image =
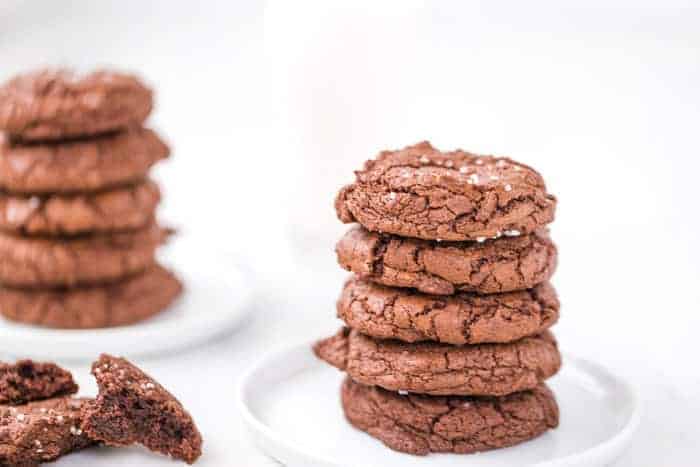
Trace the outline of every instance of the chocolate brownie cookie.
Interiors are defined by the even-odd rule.
[[[407,343],[394,340],[378,340],[344,328],[336,335],[318,342],[313,349],[318,357],[342,370],[359,383],[379,386],[389,390],[435,395],[480,395],[499,396],[534,388],[559,370],[561,360],[555,339],[548,331],[538,336],[526,337],[516,342],[505,344],[481,344],[466,346],[456,346],[431,342],[425,343]]]
[[[559,416],[558,407],[551,391],[544,385],[538,385],[534,389],[499,397],[470,397],[458,396],[444,397],[397,393],[359,384],[347,378],[343,384],[341,392],[342,404],[346,417],[352,425],[378,439],[392,449],[415,455],[425,455],[431,452],[446,452],[465,454],[511,446],[536,437],[548,430],[557,427]]]
[[[7,363],[0,363],[0,404],[18,405],[32,401],[46,399],[59,396],[66,396],[76,393],[78,388],[70,372],[63,369],[52,363],[41,363],[30,360],[20,360],[13,364]]]
[[[362,170],[356,172],[356,181],[339,192],[335,205],[339,219],[345,223],[358,222],[371,231],[432,240],[478,240],[530,233],[553,221],[556,199],[547,193],[543,178],[531,168],[508,159],[477,155],[458,150],[450,152],[439,152],[426,141],[397,151],[384,151],[374,160],[367,161]]]
[[[82,76],[68,70],[42,70],[17,76],[0,87],[0,129],[24,141],[56,140],[105,133],[141,124],[151,112],[153,104],[152,92],[132,75],[107,71],[98,71]]]
[[[389,288],[352,277],[346,283],[337,304],[338,317],[345,321],[349,327],[369,336],[386,339],[391,338],[408,342],[435,341],[451,344],[502,343],[514,341],[523,337],[541,333],[557,321],[559,314],[559,303],[553,287],[545,282],[530,290],[487,295],[478,295],[463,293],[451,296],[426,295],[409,289]]]
[[[439,242],[407,238],[371,232],[357,225],[345,234],[336,247],[338,261],[342,267],[374,282],[390,286],[414,288],[429,294],[451,295],[458,291],[474,292],[486,294],[528,289],[549,279],[554,272],[557,260],[557,251],[546,230],[540,230],[535,233],[483,242]]]
[[[154,223],[138,231],[98,235],[92,235],[70,238],[38,238],[24,237],[6,233],[0,233],[0,282],[5,286],[30,287],[54,287],[106,283],[141,272],[154,263],[155,250],[165,239],[168,234]]]
[[[109,445],[124,446],[139,443],[152,450],[192,464],[201,455],[202,437],[190,415],[176,398],[149,376],[126,360],[103,354],[92,366],[92,373],[96,376],[99,392],[96,402],[86,407],[82,428],[91,438],[102,441]]]
[[[160,198],[160,192],[157,185],[150,180],[134,185],[94,193],[39,196],[0,194],[0,229],[28,235],[72,235],[91,232],[110,232],[139,229],[152,221]]]
[[[120,185],[129,184],[145,178],[150,168],[159,161],[168,157],[170,152],[168,147],[152,130],[136,127],[119,133],[99,136],[89,140],[65,142],[53,144],[41,144],[23,145],[10,143],[7,138],[0,136],[0,188],[16,193],[38,194],[101,190]]]
[[[63,455],[92,445],[94,442],[86,436],[80,428],[82,407],[89,401],[85,399],[75,399],[67,397],[44,400],[14,407],[0,406],[0,466],[18,466],[27,467],[54,460]]]
[[[78,329],[99,328],[128,325],[147,319],[166,309],[182,293],[182,284],[173,274],[160,266],[156,265],[149,268],[144,272],[113,284],[52,290],[15,289],[4,287],[0,288],[0,314],[6,318],[18,322],[55,328]]]

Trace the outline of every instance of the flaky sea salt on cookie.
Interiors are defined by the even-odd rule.
[[[339,219],[345,223],[358,222],[371,231],[432,240],[473,240],[480,241],[505,235],[512,236],[530,233],[553,221],[556,199],[547,193],[545,184],[541,176],[531,168],[506,158],[476,155],[461,150],[442,152],[434,148],[427,141],[396,151],[384,151],[373,160],[367,161],[362,170],[356,171],[356,181],[344,187],[337,195],[335,205]]]
[[[92,372],[97,381],[99,392],[95,401],[86,407],[81,428],[93,439],[102,441],[111,446],[124,446],[139,443],[154,451],[192,464],[200,457],[202,448],[202,437],[191,416],[174,396],[151,377],[127,360],[104,354],[92,366]]]

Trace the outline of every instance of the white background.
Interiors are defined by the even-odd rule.
[[[508,155],[540,169],[560,204],[552,233],[560,246],[560,267],[555,280],[563,304],[561,322],[556,328],[563,350],[600,361],[637,384],[646,402],[646,416],[633,448],[619,465],[693,465],[700,403],[699,339],[700,317],[699,179],[700,175],[700,9],[691,2],[672,1],[610,2],[468,2],[296,2],[82,1],[4,1],[0,2],[0,79],[43,64],[76,66],[86,70],[102,64],[139,72],[158,90],[158,107],[151,124],[163,132],[175,150],[172,160],[158,168],[156,176],[165,186],[163,218],[180,227],[183,234],[206,239],[202,247],[236,255],[255,269],[261,291],[253,322],[231,337],[176,356],[141,362],[191,407],[207,438],[203,464],[265,465],[270,462],[242,437],[230,399],[239,373],[269,347],[319,336],[335,330],[333,303],[345,274],[334,265],[333,243],[343,229],[331,210],[336,189],[352,178],[352,171],[378,151],[429,139],[439,147]],[[88,395],[92,391],[85,365],[75,365]],[[129,465],[116,452],[99,465]],[[136,450],[130,462],[161,462]]]

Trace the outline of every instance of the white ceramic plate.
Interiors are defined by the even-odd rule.
[[[534,440],[509,448],[472,455],[434,454],[424,457],[417,457],[392,451],[377,440],[351,427],[346,421],[341,409],[339,392],[343,374],[316,359],[310,349],[310,342],[268,356],[244,377],[238,392],[238,405],[243,421],[256,443],[269,455],[290,467],[329,466],[458,466],[482,467],[511,466],[565,467],[583,466],[590,467],[608,465],[622,453],[639,423],[640,413],[638,398],[630,386],[595,364],[571,357],[565,358],[561,372],[548,383],[557,396],[561,414],[559,427]]]
[[[0,318],[0,353],[4,356],[43,359],[71,359],[75,360],[94,359],[99,353],[104,352],[127,356],[160,354],[187,347],[230,330],[242,321],[251,309],[252,285],[249,274],[233,259],[206,249],[207,243],[175,239],[172,244],[163,249],[159,258],[165,266],[174,270],[184,283],[185,290],[182,296],[168,309],[151,319],[129,326],[90,330],[56,330],[19,324]]]

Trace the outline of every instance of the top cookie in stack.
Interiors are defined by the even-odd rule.
[[[557,401],[543,382],[558,371],[561,361],[556,341],[548,330],[559,318],[559,300],[549,281],[557,265],[557,252],[546,227],[554,218],[556,199],[547,193],[543,179],[534,169],[506,158],[475,155],[463,151],[441,152],[425,142],[396,151],[384,151],[357,171],[355,182],[341,189],[336,199],[336,210],[341,222],[359,222],[336,244],[339,264],[356,275],[348,280],[337,303],[337,313],[347,326],[335,335],[318,342],[314,348],[319,357],[349,374],[342,388],[342,405],[349,422],[385,442],[390,448],[411,453],[445,452],[466,453],[508,446],[530,439],[558,425]]]
[[[153,107],[153,92],[132,75],[103,71],[82,75],[63,70],[45,70],[17,76],[0,88],[0,224],[0,313],[11,319],[33,324],[70,328],[111,326],[131,323],[153,315],[167,306],[182,291],[178,279],[155,263],[155,250],[167,238],[167,232],[156,224],[155,213],[161,196],[158,186],[147,178],[151,166],[169,156],[169,148],[154,132],[142,126]]]

